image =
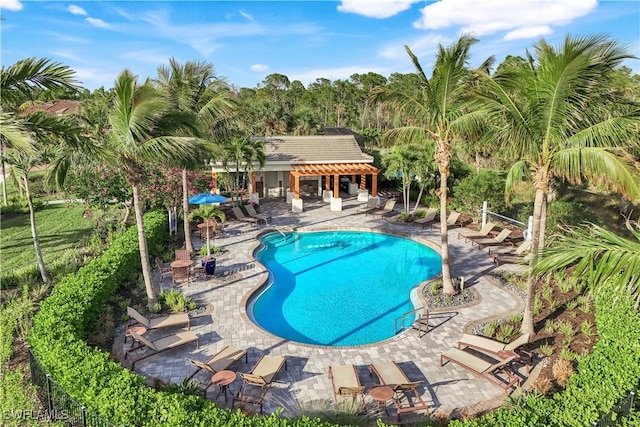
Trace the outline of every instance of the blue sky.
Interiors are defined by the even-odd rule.
[[[166,64],[171,56],[182,62],[193,60],[213,63],[217,75],[239,87],[256,87],[270,73],[279,73],[307,85],[319,78],[344,79],[355,73],[375,72],[385,76],[415,71],[403,46],[408,45],[418,57],[426,71],[431,68],[438,44],[449,45],[464,32],[473,34],[481,41],[471,49],[473,67],[494,54],[499,62],[508,54],[522,56],[542,37],[556,46],[568,32],[573,35],[605,33],[626,44],[630,53],[640,57],[640,0],[449,0],[427,1],[403,0],[285,1],[43,1],[1,0],[1,64],[6,67],[25,57],[51,58],[76,70],[78,80],[87,88],[112,87],[116,76],[127,67],[142,78],[155,77],[158,65]],[[640,74],[640,59],[624,63]]]

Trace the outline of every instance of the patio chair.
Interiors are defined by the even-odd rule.
[[[424,217],[422,218],[416,219],[413,221],[413,225],[419,224],[420,225],[421,225],[423,229],[425,225],[435,221],[435,218],[438,211],[436,208],[428,208]]]
[[[334,365],[328,367],[328,376],[332,385],[334,401],[337,403],[337,396],[350,397],[356,400],[359,396],[364,405],[364,388],[361,384],[354,365]]]
[[[365,207],[360,208],[356,210],[356,214],[363,213],[367,214],[373,212],[371,211],[376,210],[377,202],[378,202],[378,198],[372,197],[370,198],[369,198]]]
[[[466,347],[472,348],[482,352],[497,356],[501,359],[504,359],[501,353],[506,352],[510,358],[514,353],[517,354],[517,361],[523,364],[528,374],[530,369],[530,365],[532,361],[532,353],[521,349],[521,347],[529,342],[530,334],[524,334],[513,341],[507,344],[485,337],[465,333],[458,343],[458,349],[463,349]]]
[[[447,228],[449,228],[458,227],[462,224],[458,222],[460,218],[461,214],[461,213],[454,211],[452,211],[449,215],[447,219]],[[432,223],[431,224],[431,228],[434,228],[440,225],[438,222],[434,222]]]
[[[240,208],[236,206],[237,207],[232,207],[232,211],[237,220],[250,223],[257,225],[258,221],[258,219],[256,218],[248,217],[244,215]]]
[[[175,252],[175,260],[191,260],[191,252],[185,249],[176,249]]]
[[[241,350],[230,346],[226,346],[221,350],[210,358],[205,362],[203,362],[188,358],[186,360],[197,368],[190,376],[186,378],[187,381],[191,380],[195,375],[202,371],[207,372],[212,375],[218,372],[229,369],[233,365],[245,356],[245,363],[248,363],[248,354],[247,350]],[[210,375],[204,389],[206,391],[211,386]]]
[[[512,232],[512,230],[505,228],[495,237],[470,237],[472,245],[477,244],[479,250],[486,246],[495,245],[499,245],[503,243]]]
[[[144,316],[131,307],[127,307],[127,314],[139,324],[145,326],[148,330],[164,328],[183,325],[189,330],[190,328],[190,319],[187,313],[178,313],[150,319]]]
[[[135,364],[139,361],[157,354],[164,351],[180,347],[193,342],[196,342],[196,349],[199,349],[199,338],[193,331],[190,330],[186,331],[181,331],[154,341],[153,342],[141,336],[134,332],[131,332],[131,336],[141,345],[135,346],[135,345],[125,353],[125,359],[128,359],[129,354],[141,348],[146,347],[150,350],[147,354],[144,354],[135,360],[131,360],[132,364],[131,370],[134,370]]]
[[[255,209],[252,205],[248,204],[249,205],[245,205],[247,212],[250,217],[255,218],[259,221],[264,221],[265,225],[269,223],[267,222],[273,218],[269,215],[263,214],[258,214]]]
[[[402,413],[429,409],[428,405],[424,402],[417,390],[417,386],[423,381],[410,381],[405,373],[395,361],[389,362],[375,362],[370,365],[370,374],[375,373],[381,384],[392,387],[396,395],[393,400],[399,420]],[[402,400],[403,394],[406,398],[406,402]]]
[[[234,397],[232,403],[232,410],[236,401],[258,405],[260,406],[260,412],[262,415],[264,397],[269,390],[276,376],[284,366],[286,370],[286,360],[284,357],[263,355],[252,369],[250,373],[239,373],[243,381],[238,393]]]
[[[180,281],[184,281],[188,284],[189,281],[191,277],[190,276],[190,267],[188,266],[186,267],[171,267],[172,271],[172,281],[175,285],[176,284]]]
[[[489,222],[487,222],[483,228],[479,231],[460,231],[458,234],[458,239],[463,238],[465,239],[465,242],[474,237],[487,237],[489,233],[496,227],[496,224]]]
[[[493,248],[489,248],[489,255],[493,254],[494,259],[496,255],[523,255],[531,249],[531,244],[532,244],[531,240],[525,240],[516,248],[512,246],[505,247],[505,246]]]
[[[394,199],[389,199],[387,201],[382,209],[376,209],[369,213],[374,216],[376,215],[380,215],[382,219],[383,218],[389,214],[394,212],[395,204],[398,202]]]
[[[495,362],[491,362],[460,349],[456,348],[452,348],[441,354],[440,361],[441,367],[448,361],[457,364],[462,367],[500,387],[507,393],[520,382],[520,378],[509,369],[509,364],[518,356],[514,356]]]
[[[157,267],[160,273],[160,283],[161,283],[164,277],[167,276],[171,277],[172,271],[171,267],[165,267],[161,259],[156,257],[155,262]]]
[[[534,254],[528,253],[529,254],[515,255],[516,254],[510,255],[503,255],[495,254],[493,259],[496,266],[500,266],[502,264],[521,264],[528,263],[533,255]]]

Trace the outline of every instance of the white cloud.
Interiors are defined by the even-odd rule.
[[[341,5],[337,6],[337,11],[356,14],[371,18],[388,18],[409,9],[413,3],[420,1],[418,0],[343,0]]]
[[[239,11],[239,12],[242,17],[249,21],[255,21],[254,17],[251,15],[247,13],[242,10]]]
[[[134,51],[125,52],[119,56],[124,59],[133,60],[155,64],[164,64],[168,62],[170,55],[153,50],[138,50]]]
[[[77,62],[82,63],[87,62],[83,60],[83,59],[76,55],[69,52],[61,51],[51,51],[52,54],[58,57],[60,57],[71,60]]]
[[[270,68],[267,65],[263,64],[255,64],[250,67],[251,71],[262,72],[266,71]]]
[[[434,34],[429,34],[429,35],[412,40],[399,41],[401,40],[388,43],[378,51],[378,56],[390,60],[409,60],[409,57],[404,47],[407,44],[413,53],[420,59],[429,56],[430,59],[434,56],[437,50],[437,46],[441,44],[445,46],[451,44],[453,40],[442,35]]]
[[[75,15],[88,16],[88,14],[82,7],[75,5],[69,5],[67,9],[71,14]]]
[[[97,18],[88,17],[87,19],[86,17],[86,21],[95,27],[107,29],[111,27],[110,25],[101,19]]]
[[[4,9],[12,11],[17,11],[22,10],[23,6],[21,2],[18,0],[0,0],[0,9]]]
[[[422,8],[422,17],[413,24],[415,28],[427,30],[435,30],[450,27],[460,27],[461,32],[472,33],[477,36],[492,34],[502,31],[508,32],[504,39],[529,38],[550,34],[553,26],[559,26],[566,25],[573,20],[589,13],[597,7],[597,0],[512,0],[508,1],[496,0],[441,0]]]

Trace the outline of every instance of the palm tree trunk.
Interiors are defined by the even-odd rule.
[[[447,210],[447,174],[441,172],[440,177],[440,222],[441,246],[442,268],[443,293],[449,295],[454,295],[456,292],[452,282],[449,261],[448,239]]]
[[[6,187],[6,166],[4,158],[4,146],[1,142],[0,145],[0,155],[1,171],[1,175],[0,179],[2,180],[2,190],[3,202],[3,206],[8,206],[8,199]]]
[[[415,214],[419,206],[424,190],[425,187],[424,180],[421,180],[419,193],[417,199],[415,206],[414,204],[413,214]]]
[[[183,221],[185,244],[185,248],[190,252],[194,252],[194,249],[191,237],[190,224],[188,216],[189,212],[189,207],[188,198],[189,200],[187,177],[187,170],[183,168],[182,173],[183,201]]]
[[[138,185],[132,185],[133,195],[133,201],[138,233],[139,249],[140,254],[142,271],[148,300],[148,307],[153,306],[156,302],[156,300],[152,281],[151,268],[149,260],[148,251],[143,219],[142,208],[140,202]]]
[[[547,219],[547,215],[548,199],[547,194],[543,192],[543,198],[542,202],[540,218],[539,235],[538,248],[540,249],[544,248],[545,244],[546,225]]]
[[[22,176],[29,210],[29,214],[32,238],[34,246],[36,257],[42,280],[45,283],[49,283],[50,279],[44,263],[36,227],[36,222],[35,213],[29,187],[28,176]]]
[[[535,196],[533,218],[532,243],[532,252],[533,256],[530,261],[530,269],[533,269],[537,261],[539,251],[539,247],[541,228],[541,216],[543,211],[543,207],[545,199],[545,193],[541,188],[537,188]],[[531,274],[529,274],[527,285],[525,301],[525,305],[521,327],[522,334],[528,333],[535,336],[534,324],[534,320],[535,288],[536,278]]]

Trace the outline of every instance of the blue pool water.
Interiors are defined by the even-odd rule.
[[[261,238],[263,245],[256,258],[270,271],[270,286],[249,301],[248,314],[259,326],[273,334],[289,340],[303,343],[332,346],[347,346],[369,344],[389,338],[394,335],[394,322],[397,317],[414,309],[410,299],[410,290],[419,283],[438,274],[441,269],[441,258],[434,250],[413,240],[380,233],[347,231],[328,231],[324,232],[286,233],[286,240],[281,233],[269,233]]]

